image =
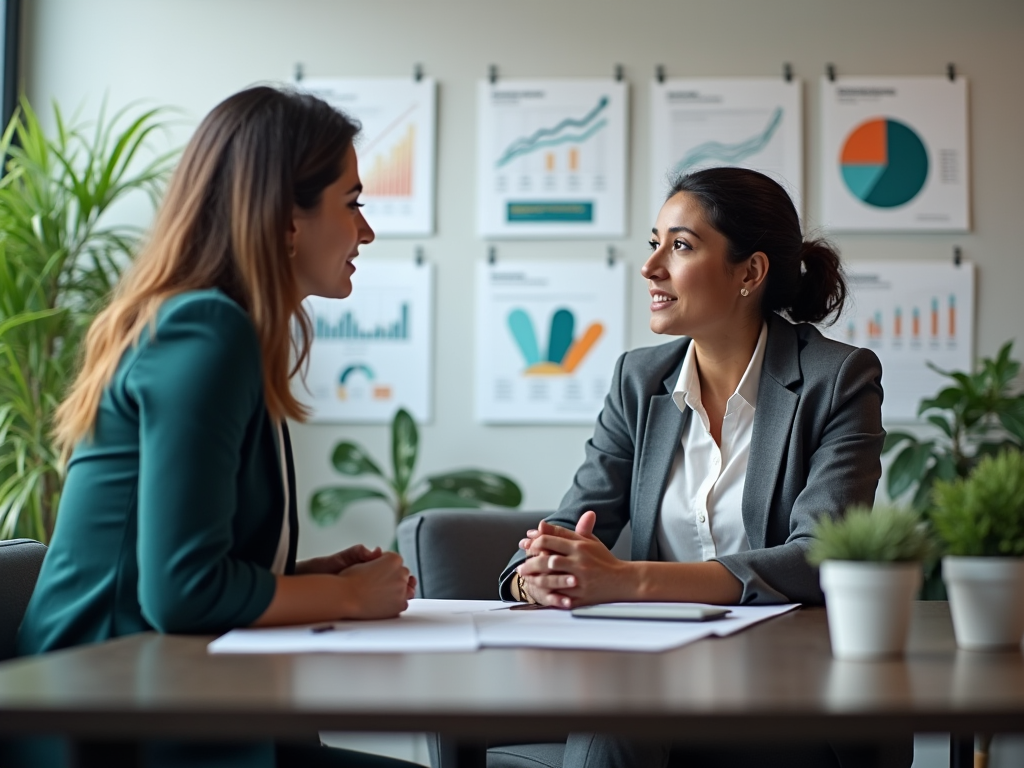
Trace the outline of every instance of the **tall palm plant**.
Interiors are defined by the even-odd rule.
[[[163,126],[163,110],[127,108],[107,118],[104,108],[94,126],[67,125],[58,107],[54,106],[55,135],[47,136],[30,104],[25,99],[0,140],[4,174],[0,181],[0,539],[21,536],[48,541],[53,529],[62,483],[62,463],[51,439],[52,419],[74,373],[85,332],[130,259],[141,235],[139,228],[110,222],[110,208],[134,193],[143,193],[155,201],[172,164],[173,153],[158,155],[150,151],[152,133]]]

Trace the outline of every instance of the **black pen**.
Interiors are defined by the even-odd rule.
[[[325,624],[327,625],[322,625],[311,627],[310,630],[311,633],[322,633],[332,631],[336,629],[335,625],[331,624]]]

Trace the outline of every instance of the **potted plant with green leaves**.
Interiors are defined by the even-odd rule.
[[[476,508],[484,506],[517,507],[522,501],[522,492],[513,480],[497,473],[471,468],[414,479],[414,471],[419,449],[419,435],[414,419],[404,408],[396,413],[391,426],[393,475],[389,477],[361,446],[349,441],[341,441],[333,448],[331,462],[336,471],[347,477],[371,476],[375,481],[374,486],[348,485],[319,489],[311,496],[310,513],[314,521],[325,526],[336,522],[351,504],[368,499],[384,500],[394,512],[396,525],[407,516],[432,508]]]
[[[24,99],[0,140],[3,175],[0,179],[0,457],[0,539],[25,537],[47,542],[54,527],[63,481],[62,460],[51,439],[52,418],[76,369],[80,347],[89,325],[130,260],[142,233],[138,227],[124,225],[109,213],[123,200],[142,195],[156,202],[172,164],[174,153],[160,154],[152,150],[153,133],[162,127],[162,110],[129,107],[109,117],[103,110],[95,124],[67,123],[56,105],[53,110],[54,131],[46,132],[30,104]]]
[[[932,438],[922,439],[906,432],[893,431],[887,435],[883,447],[883,455],[903,446],[888,469],[887,490],[890,499],[896,500],[913,489],[913,506],[925,511],[930,503],[931,488],[936,481],[966,476],[983,456],[995,454],[1007,446],[1024,446],[1024,393],[1014,392],[1015,381],[1020,371],[1020,363],[1011,358],[1013,341],[1003,344],[995,358],[982,358],[979,371],[973,374],[930,367],[950,380],[950,384],[935,395],[920,402],[918,413],[939,431]]]
[[[823,517],[817,524],[808,556],[809,563],[820,567],[820,581],[825,597],[833,654],[840,659],[860,659],[901,654],[905,648],[911,604],[920,587],[922,579],[922,564],[934,556],[935,544],[919,512],[913,509],[886,505],[873,508],[853,506],[843,518]]]
[[[1011,357],[1013,341],[1003,345],[994,358],[982,358],[977,373],[944,370],[930,366],[950,381],[933,397],[922,399],[918,411],[935,429],[929,437],[919,437],[903,431],[890,431],[884,442],[883,455],[900,448],[887,472],[887,493],[893,501],[911,493],[912,504],[929,518],[932,486],[939,480],[949,481],[967,475],[982,457],[994,454],[1006,447],[1024,446],[1024,393],[1017,392],[1014,385],[1022,365]],[[936,560],[926,568],[922,598],[944,600],[947,596]]]
[[[933,489],[932,523],[946,550],[942,563],[942,573],[948,593],[955,634],[960,647],[972,650],[990,650],[1018,646],[1024,636],[1024,454],[1015,449],[1005,449],[996,455],[983,457],[966,478],[937,482]]]

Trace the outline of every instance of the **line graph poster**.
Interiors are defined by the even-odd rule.
[[[609,266],[605,261],[519,262],[480,263],[477,270],[476,420],[486,423],[527,424],[592,424],[603,406],[616,360],[625,348],[625,264],[620,260]]]
[[[843,342],[873,350],[882,362],[884,396],[882,410],[884,420],[915,421],[920,400],[934,395],[949,381],[927,367],[928,361],[945,370],[971,371],[973,366],[974,286],[974,266],[968,262],[957,266],[947,261],[892,261],[858,262],[846,264],[846,274],[852,294],[843,315],[832,327],[822,328],[823,334]]]
[[[434,231],[436,96],[435,79],[425,77],[418,82],[408,78],[304,79],[299,86],[362,122],[362,132],[355,142],[363,188],[364,215],[379,236],[409,236],[430,234]]]
[[[421,423],[431,420],[433,281],[432,265],[409,262],[368,260],[358,259],[353,292],[349,298],[340,300],[311,297],[306,301],[306,308],[313,322],[315,335],[304,387],[298,375],[293,382],[295,396],[312,409],[311,421],[323,423],[389,423],[398,407],[404,407]]]
[[[803,176],[802,87],[800,80],[788,82],[780,78],[718,78],[714,79],[673,79],[651,84],[651,189],[652,223],[664,201],[673,180],[679,175],[709,167],[736,166],[760,171],[774,178],[791,194],[798,212],[802,215]]]
[[[825,226],[840,231],[967,231],[969,227],[969,180],[967,82],[961,76],[952,81],[944,77],[878,77],[874,78],[841,78],[831,83],[826,77],[821,80],[823,132],[822,157]]]
[[[614,80],[579,79],[481,82],[478,88],[478,231],[482,237],[591,237],[622,236],[625,232],[626,125],[627,85]]]

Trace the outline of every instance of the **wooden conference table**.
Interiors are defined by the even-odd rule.
[[[307,736],[314,731],[432,731],[459,740],[461,763],[480,766],[483,752],[473,745],[485,738],[542,739],[577,729],[683,741],[858,740],[933,731],[963,735],[1024,731],[1024,657],[1021,652],[975,653],[956,650],[947,603],[916,603],[910,645],[906,658],[875,662],[845,662],[832,659],[824,609],[805,609],[779,617],[727,638],[702,640],[674,651],[659,654],[492,649],[472,653],[244,656],[207,655],[207,637],[144,635],[0,664],[0,736],[45,730],[83,739],[129,739],[146,737],[267,739]],[[956,739],[953,764],[960,763],[967,740]]]

